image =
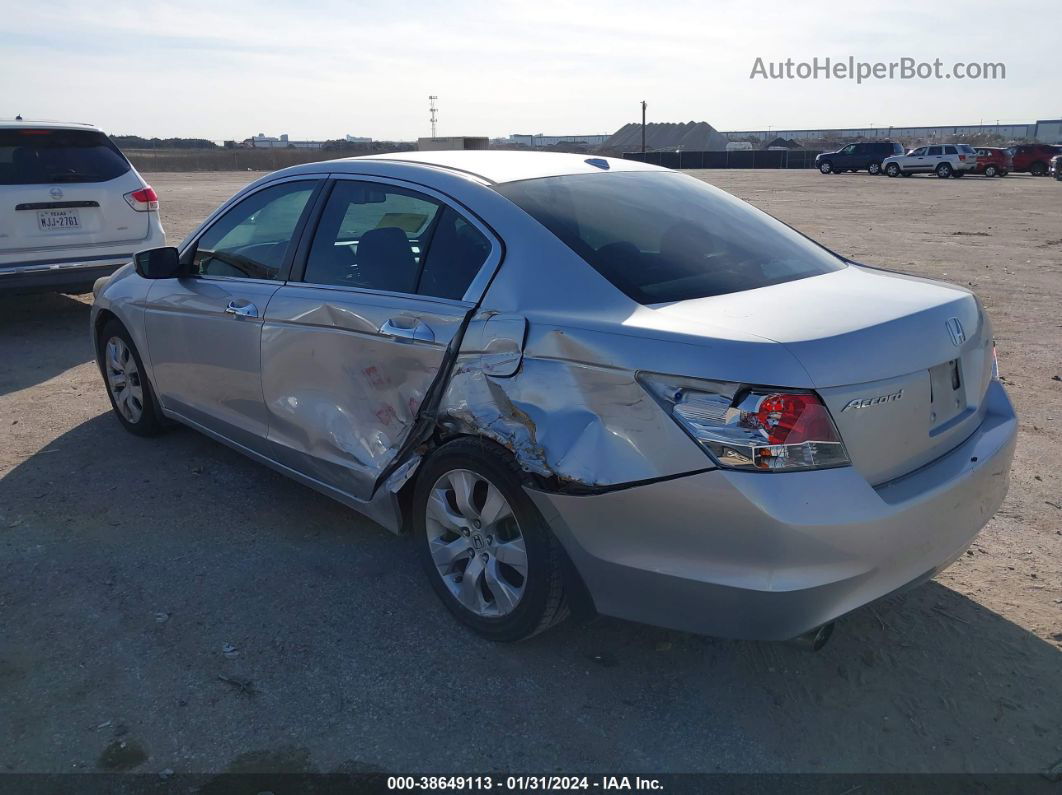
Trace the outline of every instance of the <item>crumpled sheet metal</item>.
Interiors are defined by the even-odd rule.
[[[439,423],[457,432],[488,437],[510,449],[523,469],[547,479],[556,478],[558,487],[605,487],[669,476],[706,468],[711,463],[660,408],[628,371],[525,356],[517,373],[507,378],[487,374],[478,355],[460,356],[439,408]]]

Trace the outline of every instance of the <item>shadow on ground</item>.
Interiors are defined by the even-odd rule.
[[[0,396],[39,384],[93,358],[89,334],[90,303],[71,296],[54,294],[0,296]]]
[[[1062,654],[1030,633],[936,582],[862,610],[842,620],[832,642],[817,655],[782,645],[715,640],[605,619],[558,629],[519,645],[493,645],[456,626],[436,600],[417,566],[410,543],[190,430],[176,430],[151,441],[130,436],[107,413],[76,426],[7,474],[0,483],[0,598],[5,624],[0,656],[0,770],[59,771],[106,768],[104,753],[116,742],[136,746],[137,771],[218,772],[295,747],[313,769],[334,770],[345,764],[392,771],[554,770],[649,771],[1035,771],[1062,758]]]

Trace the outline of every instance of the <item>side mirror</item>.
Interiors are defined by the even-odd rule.
[[[178,250],[174,247],[161,247],[137,252],[134,256],[135,270],[141,277],[148,279],[161,279],[176,278],[182,275],[182,269],[179,261]]]

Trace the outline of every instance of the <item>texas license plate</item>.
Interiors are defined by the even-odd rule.
[[[54,210],[39,210],[37,215],[39,228],[43,231],[52,232],[80,230],[80,218],[77,209],[56,209]]]

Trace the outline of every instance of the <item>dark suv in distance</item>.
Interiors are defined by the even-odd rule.
[[[1012,147],[1010,151],[1015,172],[1027,172],[1035,176],[1047,176],[1050,161],[1057,154],[1062,153],[1062,147],[1043,144],[1023,144]]]
[[[815,160],[816,167],[824,174],[863,170],[867,170],[870,174],[880,174],[882,161],[887,157],[904,154],[904,149],[899,143],[887,141],[850,144],[834,152],[825,152],[818,155]]]

